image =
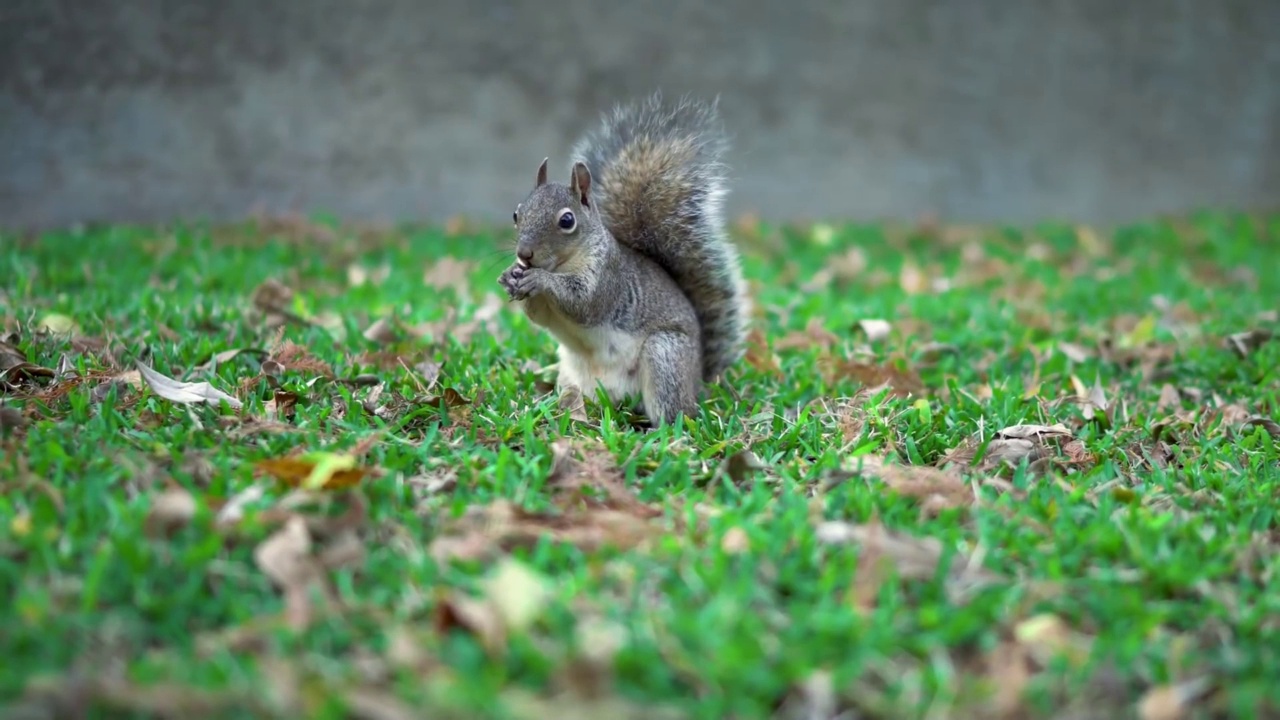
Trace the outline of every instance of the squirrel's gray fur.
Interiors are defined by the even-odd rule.
[[[615,399],[639,392],[647,415],[660,422],[673,420],[677,413],[695,414],[702,384],[714,380],[743,355],[750,310],[738,252],[729,240],[721,208],[727,189],[724,156],[729,144],[720,123],[716,101],[703,102],[684,97],[668,105],[656,94],[605,113],[599,126],[575,143],[567,184],[547,182],[545,159],[529,196],[519,204],[513,217],[518,231],[518,261],[499,278],[513,300],[519,301],[531,320],[551,332],[560,343],[560,387],[575,386],[589,396],[599,383]],[[564,230],[557,224],[566,210],[573,214],[572,229]]]

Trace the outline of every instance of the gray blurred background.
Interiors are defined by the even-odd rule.
[[[1159,2],[942,0],[765,0],[607,3],[596,0],[399,0],[184,1],[176,0],[6,0],[0,8],[0,227],[37,228],[84,222],[241,218],[253,212],[327,211],[351,220],[442,220],[455,215],[505,223],[546,155],[561,176],[572,139],[613,102],[649,92],[718,94],[734,140],[731,210],[780,219],[938,217],[958,221],[1065,219],[1106,223],[1207,207],[1269,209],[1280,199],[1280,0],[1163,0]]]

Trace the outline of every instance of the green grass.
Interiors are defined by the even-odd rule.
[[[882,718],[1027,716],[1127,717],[1171,687],[1197,712],[1244,718],[1280,714],[1280,435],[1280,342],[1231,334],[1275,330],[1280,219],[1207,215],[1092,234],[1054,225],[1032,230],[760,226],[739,230],[767,348],[756,348],[681,426],[645,433],[623,409],[587,404],[587,423],[575,421],[544,393],[555,344],[495,296],[509,234],[463,228],[360,232],[300,221],[228,228],[108,229],[0,239],[0,371],[22,359],[50,372],[7,371],[0,448],[0,697],[17,709],[90,708],[101,716],[348,717],[346,707],[364,706],[362,717],[654,717],[660,704],[678,718],[779,717],[803,700]],[[257,461],[316,451],[356,454],[369,473],[355,487],[302,493],[254,470]],[[259,562],[254,552],[293,516],[311,522],[311,554],[335,601],[323,612],[316,585],[299,584],[292,607],[268,570],[304,567],[297,556]],[[206,381],[243,402],[242,409],[166,401],[130,372],[138,361],[179,381]],[[1002,440],[998,431],[1019,424],[1062,426],[1050,439]],[[262,309],[270,281],[289,290],[288,319]],[[575,440],[578,466],[552,472],[555,442]],[[425,283],[426,272],[447,256],[461,269]],[[890,334],[867,336],[863,320],[887,320]],[[241,515],[218,519],[253,487]],[[381,318],[389,332],[369,340],[363,332]],[[247,350],[211,367],[209,358],[232,349]],[[354,286],[352,266],[371,274]]]

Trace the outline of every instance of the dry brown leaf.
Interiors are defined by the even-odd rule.
[[[353,487],[371,473],[371,469],[357,465],[354,456],[322,452],[316,452],[293,456],[261,460],[255,463],[255,468],[268,474],[288,487],[332,490]]]
[[[347,271],[348,284],[351,288],[360,287],[367,284],[374,286],[379,286],[390,276],[391,268],[389,264],[384,263],[371,270],[360,264],[352,264],[348,266]]]
[[[543,613],[553,594],[550,584],[544,577],[514,559],[505,558],[482,581],[482,594],[479,598],[455,591],[447,592],[436,607],[435,625],[442,632],[458,626],[473,633],[489,653],[499,655],[504,652],[508,638],[514,634],[524,632]]]
[[[424,273],[423,280],[425,285],[440,290],[453,289],[460,295],[465,295],[469,288],[469,276],[473,263],[450,256],[443,256],[436,260]]]
[[[779,339],[774,346],[774,351],[809,348],[813,347],[826,349],[838,342],[839,338],[824,327],[820,318],[814,317],[809,320],[804,330],[790,333]]]
[[[393,318],[381,317],[368,327],[361,335],[367,340],[382,345],[393,343],[399,338],[400,334],[398,323]]]
[[[587,413],[585,401],[581,389],[576,386],[568,386],[560,393],[557,399],[558,406],[562,412],[567,412],[571,419],[578,422],[589,423],[590,419]]]
[[[324,584],[323,571],[319,562],[311,555],[312,541],[305,519],[295,514],[289,518],[280,529],[263,541],[254,551],[254,559],[259,568],[283,592],[285,603],[285,618],[290,627],[298,631],[309,625],[315,616],[315,610],[312,606],[312,589],[318,587],[321,591],[321,598],[327,602],[331,598],[328,587]]]
[[[166,536],[189,524],[197,514],[198,506],[196,498],[183,487],[171,487],[157,495],[153,499],[144,523],[144,531],[151,536]]]
[[[237,409],[242,408],[242,403],[234,397],[213,387],[209,382],[186,382],[178,381],[160,373],[147,366],[140,361],[136,361],[135,365],[140,374],[149,387],[160,397],[181,404],[208,404],[216,406],[225,401],[230,407]]]
[[[1156,407],[1157,411],[1164,411],[1181,406],[1181,395],[1173,385],[1167,383],[1162,385],[1160,395]]]
[[[750,541],[748,533],[741,527],[735,526],[726,531],[721,540],[720,546],[722,551],[727,554],[741,554],[747,552],[750,548]]]
[[[1014,469],[1025,459],[1031,471],[1038,472],[1054,461],[1070,467],[1091,465],[1093,456],[1065,425],[1057,424],[1050,426],[1031,424],[1021,424],[1002,429],[987,443],[977,471],[984,473],[990,473],[1005,469]],[[944,468],[953,465],[965,467],[971,466],[981,446],[981,438],[976,435],[950,451],[939,460],[937,466]]]
[[[1231,334],[1224,341],[1225,345],[1238,355],[1241,359],[1246,359],[1261,346],[1275,337],[1274,333],[1268,330],[1260,329]]]
[[[934,467],[902,464],[890,461],[878,456],[862,456],[853,460],[849,472],[863,477],[879,479],[890,489],[904,496],[921,500],[923,513],[934,515],[944,509],[966,507],[976,502],[973,491],[967,482],[960,476]]]
[[[773,716],[773,720],[839,720],[842,716],[832,674],[826,670],[819,670],[811,673],[791,689],[783,699]]]
[[[770,349],[768,341],[762,330],[758,327],[754,327],[748,334],[745,356],[745,362],[756,371],[775,376],[781,374],[781,366],[780,361],[776,354]]]
[[[816,536],[820,543],[838,545],[854,544],[860,548],[859,561],[860,567],[867,567],[863,563],[869,559],[873,568],[881,562],[892,568],[902,580],[927,580],[933,578],[943,554],[943,545],[937,538],[908,535],[887,529],[878,521],[863,526],[841,521],[824,521],[816,529]],[[957,558],[950,565],[946,589],[953,602],[964,602],[973,591],[999,580],[1001,576],[981,566],[981,558],[976,554],[966,560]],[[862,588],[862,596],[872,594]]]
[[[1137,709],[1140,720],[1182,720],[1188,717],[1193,703],[1207,693],[1213,685],[1207,677],[1198,677],[1175,684],[1154,687],[1147,691],[1138,703]]]
[[[892,394],[899,397],[925,397],[929,394],[919,375],[913,370],[899,368],[891,364],[879,364],[828,357],[822,359],[820,363],[830,383],[834,384],[844,380],[851,380],[875,392],[888,387]]]

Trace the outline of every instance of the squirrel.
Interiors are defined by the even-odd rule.
[[[729,144],[720,122],[717,102],[684,97],[668,105],[658,93],[601,114],[600,125],[574,143],[568,183],[547,182],[547,157],[538,168],[534,187],[512,213],[517,236],[516,261],[500,275],[499,283],[533,323],[547,330],[558,342],[559,372],[556,384],[561,394],[575,388],[585,396],[601,386],[612,403],[640,395],[640,409],[653,425],[696,416],[704,384],[713,382],[743,355],[748,331],[749,301],[738,250],[729,239],[721,209],[727,191],[724,158]]]

